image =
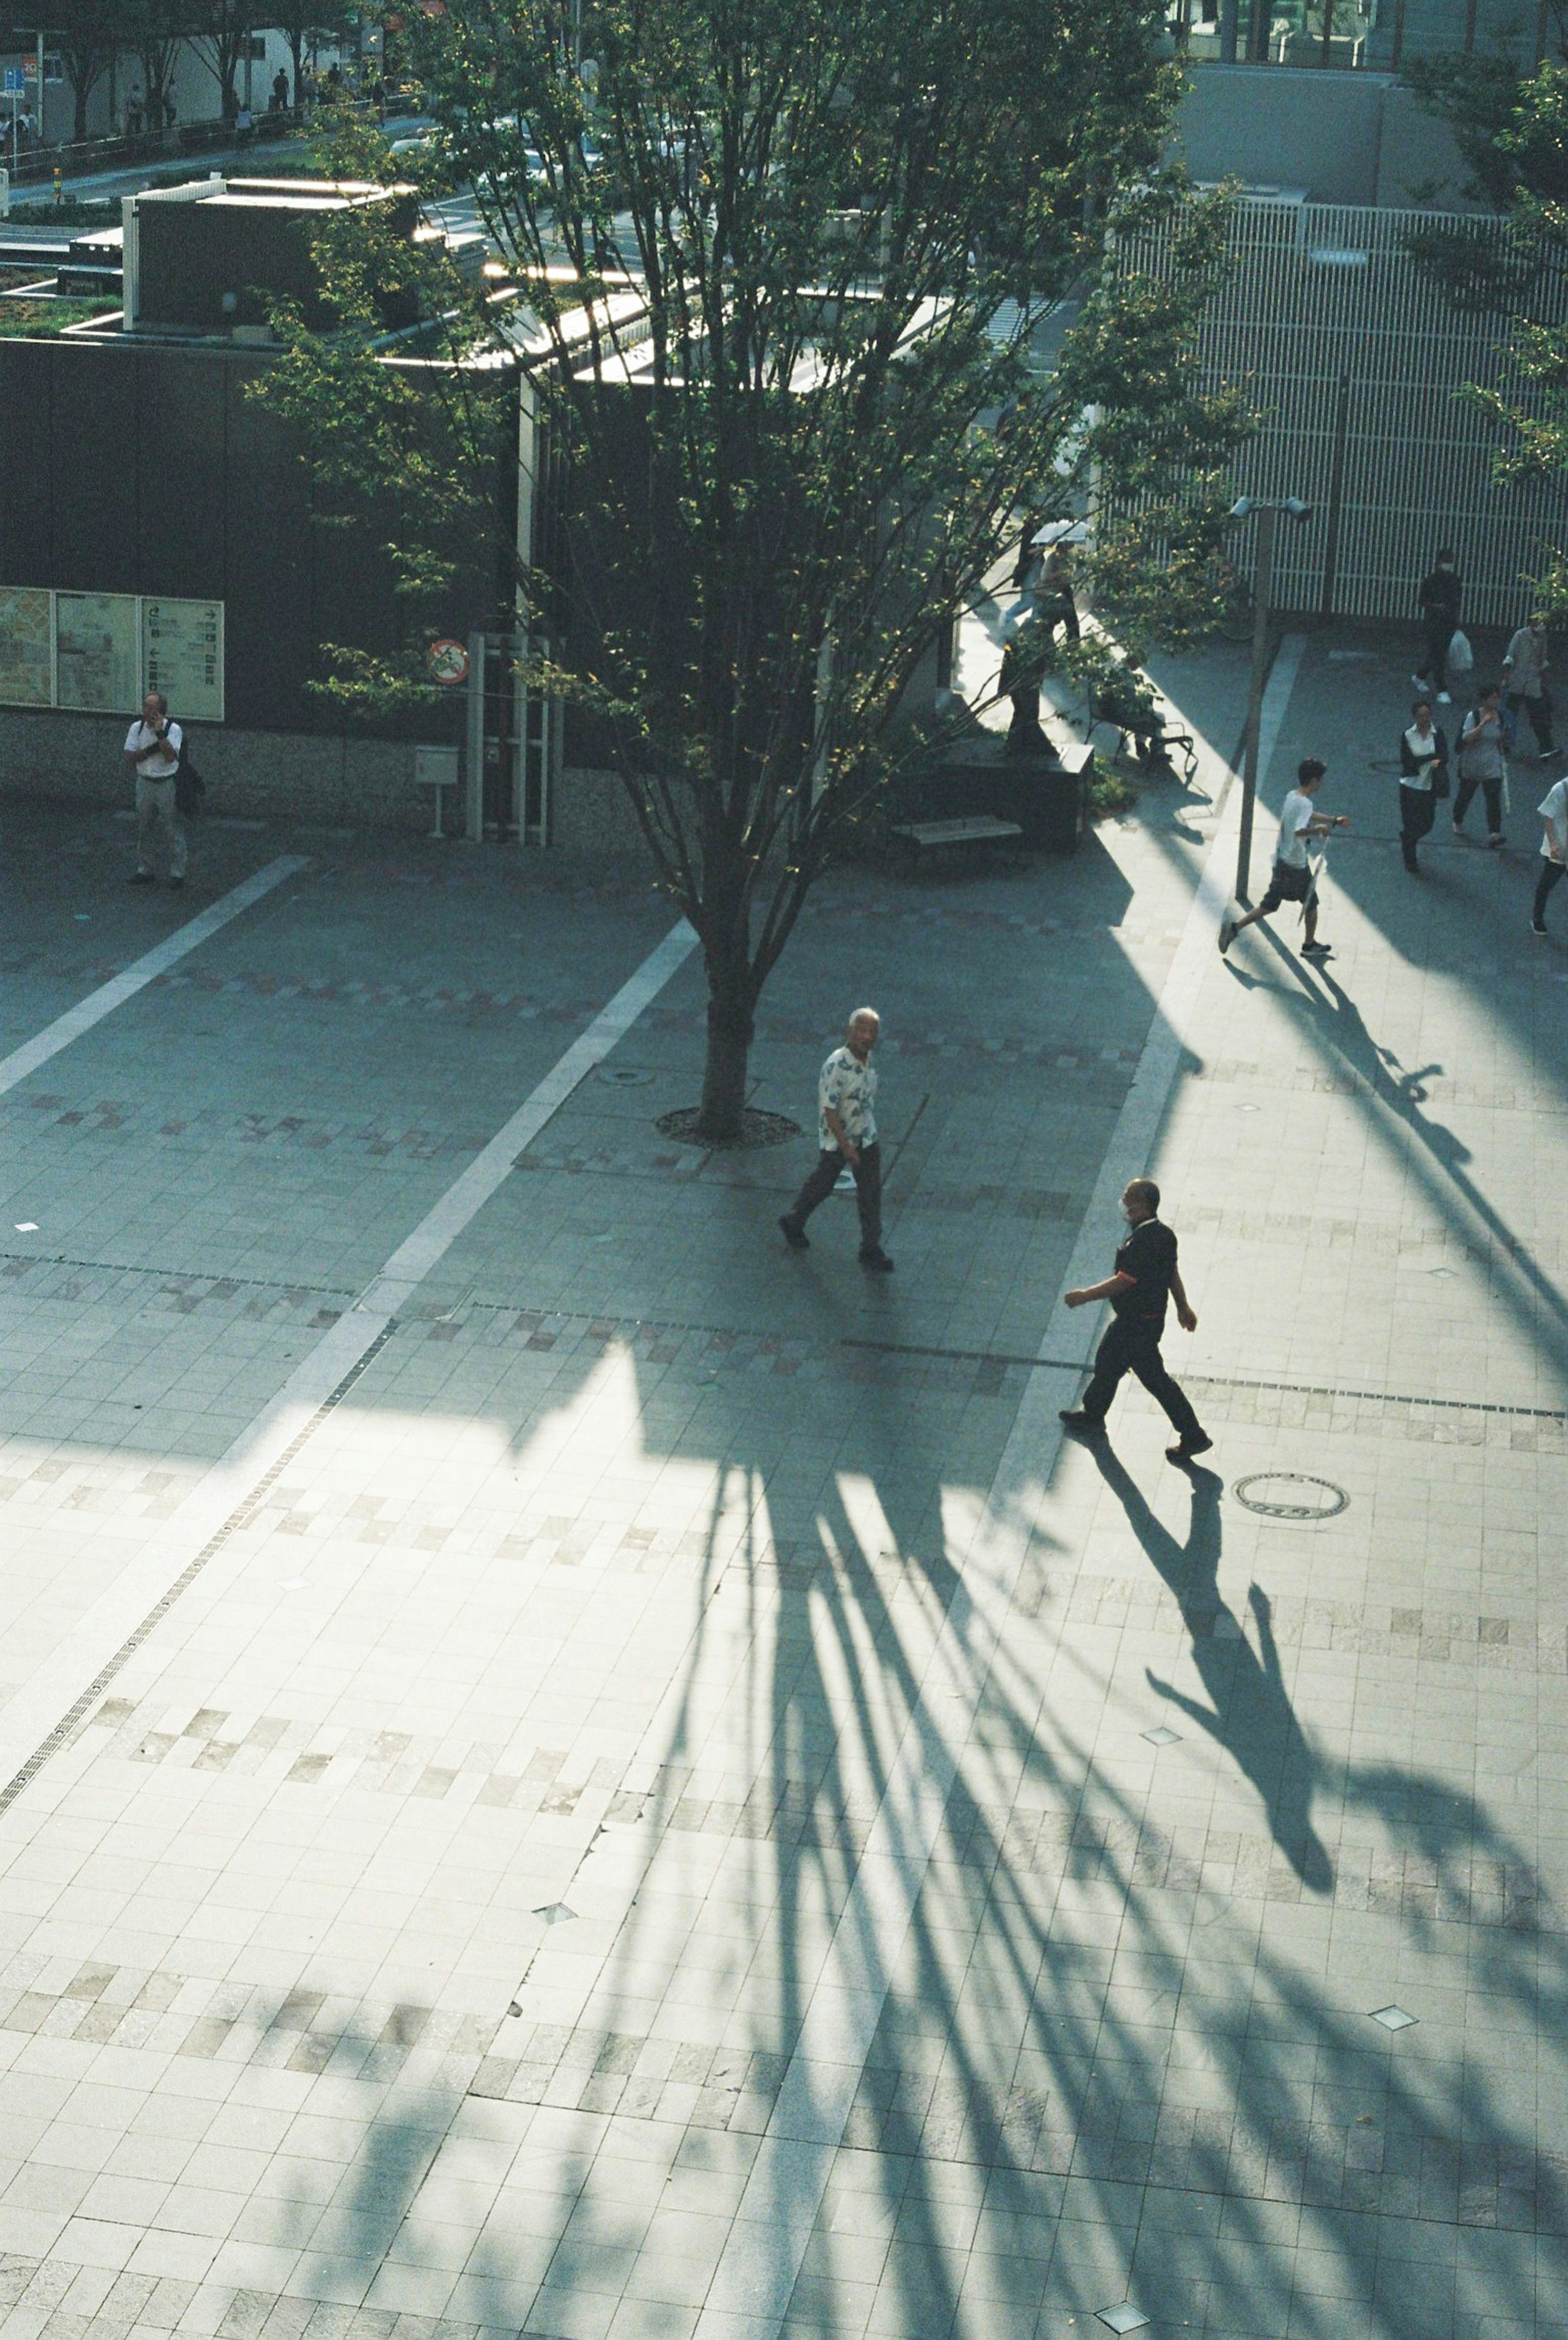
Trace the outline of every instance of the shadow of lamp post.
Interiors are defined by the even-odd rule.
[[[1257,779],[1262,699],[1266,676],[1275,528],[1278,515],[1283,512],[1302,525],[1311,519],[1313,508],[1296,496],[1270,500],[1243,495],[1232,505],[1231,517],[1239,521],[1256,515],[1257,530],[1252,654],[1243,765],[1243,793],[1236,894],[1239,902],[1249,904],[1250,861]]]

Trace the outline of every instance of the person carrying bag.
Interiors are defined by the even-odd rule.
[[[1424,698],[1414,703],[1411,724],[1400,736],[1401,845],[1404,868],[1412,875],[1420,875],[1417,847],[1434,825],[1436,799],[1448,795],[1448,745],[1444,730],[1434,725],[1432,703]]]

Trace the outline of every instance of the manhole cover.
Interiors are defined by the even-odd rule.
[[[599,1071],[599,1079],[603,1085],[630,1088],[650,1084],[654,1078],[652,1071],[635,1067],[602,1066]]]
[[[1232,1491],[1237,1501],[1256,1514],[1298,1521],[1322,1521],[1336,1516],[1347,1507],[1350,1499],[1345,1490],[1324,1479],[1290,1472],[1272,1472],[1254,1474],[1235,1483]]]
[[[786,1142],[800,1135],[799,1125],[779,1114],[748,1107],[743,1110],[741,1135],[732,1145],[744,1149],[769,1146]],[[700,1130],[700,1108],[688,1107],[660,1115],[655,1125],[660,1135],[680,1143],[707,1147],[715,1144]]]

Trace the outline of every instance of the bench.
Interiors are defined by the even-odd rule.
[[[961,852],[1019,841],[1023,832],[1019,824],[986,814],[958,818],[897,825],[891,834],[899,840],[908,866],[916,867],[926,855]]]

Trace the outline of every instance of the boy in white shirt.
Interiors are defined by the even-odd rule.
[[[1568,779],[1558,779],[1537,808],[1544,825],[1541,852],[1543,861],[1535,893],[1532,917],[1532,932],[1542,937],[1548,933],[1544,917],[1546,902],[1568,869]]]
[[[1305,931],[1301,955],[1320,957],[1328,956],[1331,946],[1316,938],[1318,908],[1315,882],[1308,858],[1309,840],[1348,824],[1348,816],[1326,816],[1315,811],[1314,799],[1327,768],[1319,759],[1305,759],[1299,765],[1296,787],[1286,794],[1282,813],[1275,858],[1268,888],[1258,907],[1245,917],[1223,922],[1217,937],[1221,955],[1226,954],[1239,933],[1290,900],[1304,905]]]

